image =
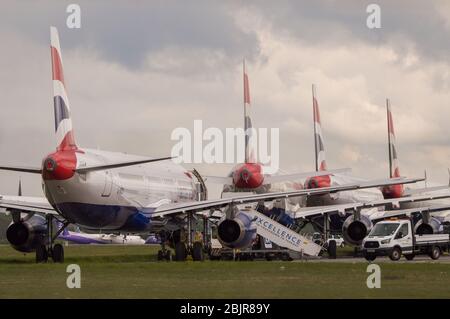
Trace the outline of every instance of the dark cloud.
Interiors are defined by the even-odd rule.
[[[69,29],[65,27],[67,15],[66,6],[74,1],[38,1],[12,2],[2,3],[2,9],[0,13],[0,27],[17,30],[25,34],[33,41],[44,43],[48,41],[49,25],[54,25],[58,27],[64,40],[64,48],[69,49],[76,47],[89,47],[100,51],[103,57],[131,67],[137,67],[141,65],[146,54],[165,47],[176,47],[182,49],[199,48],[223,51],[225,55],[233,59],[254,56],[257,52],[257,40],[254,34],[244,32],[237,27],[228,7],[219,1],[196,0],[192,1],[103,1],[75,1],[81,6],[82,25],[81,29]]]

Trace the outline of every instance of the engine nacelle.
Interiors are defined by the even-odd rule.
[[[14,223],[14,222],[9,225],[6,234],[7,239],[13,248],[21,252],[31,252],[35,250],[38,245],[45,244],[47,239],[47,226],[46,221],[44,217],[39,215],[34,215],[25,221]]]
[[[233,248],[240,249],[246,248],[250,246],[256,238],[257,230],[252,217],[248,215],[243,212],[239,212],[234,219],[226,219],[221,222],[218,226],[218,238],[221,244],[229,248]]]
[[[441,222],[437,219],[433,217],[428,217],[428,222],[424,222],[424,220],[423,219],[418,221],[415,226],[415,233],[419,235],[431,234],[435,234],[442,233],[443,229],[443,226]]]
[[[369,218],[364,215],[360,215],[359,219],[355,220],[355,215],[351,215],[344,222],[342,230],[344,239],[347,243],[354,245],[360,245],[363,239],[368,235],[372,228],[373,224]]]

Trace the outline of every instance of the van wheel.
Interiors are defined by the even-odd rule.
[[[429,255],[431,259],[435,260],[439,259],[440,255],[441,255],[441,251],[439,247],[440,246],[433,246],[430,251]]]
[[[410,261],[414,259],[415,255],[413,254],[406,254],[405,257],[408,261]]]
[[[398,247],[394,247],[392,251],[389,256],[389,258],[393,261],[398,261],[401,257],[401,249]]]
[[[368,261],[374,261],[376,258],[376,254],[374,254],[366,253],[364,256],[364,258]]]

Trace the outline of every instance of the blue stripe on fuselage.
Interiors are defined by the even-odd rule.
[[[88,228],[97,229],[122,230],[123,231],[143,231],[149,229],[150,225],[150,219],[144,215],[135,207],[130,206],[104,205],[81,203],[60,203],[55,205],[63,216],[70,221]]]

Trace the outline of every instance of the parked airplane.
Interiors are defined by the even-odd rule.
[[[307,202],[308,207],[326,206],[335,205],[332,209],[325,214],[322,211],[319,215],[314,209],[303,209],[296,214],[296,217],[300,217],[312,221],[321,227],[326,235],[331,231],[342,231],[345,241],[350,244],[359,245],[369,232],[373,226],[373,219],[380,217],[379,206],[359,206],[358,211],[356,212],[347,213],[354,207],[354,203],[369,202],[384,202],[383,192],[379,189],[374,188],[372,189],[363,189],[344,191],[331,194],[317,195],[308,197]],[[312,86],[315,153],[315,162],[316,170],[326,170],[326,164],[324,142],[318,102],[317,99],[315,85]],[[305,183],[305,188],[310,189],[315,189],[323,187],[329,187],[333,185],[342,185],[348,183],[359,183],[363,181],[362,179],[347,175],[342,174],[337,174],[309,177]],[[389,191],[393,194],[398,195],[403,194],[403,183],[392,185],[387,185],[382,188],[385,192]],[[396,153],[394,149],[396,167],[392,171],[391,178],[399,178],[400,174],[396,158]],[[436,199],[436,196],[426,195],[417,197],[415,205],[419,202],[429,200]],[[400,196],[392,196],[387,198],[403,199],[400,201],[405,206],[412,202],[404,199]],[[442,193],[440,198],[446,198],[449,190],[446,186],[446,192]],[[339,205],[347,209],[335,210]],[[391,201],[394,208],[396,201]]]
[[[191,253],[194,260],[202,260],[203,248],[200,242],[193,242],[193,224],[200,212],[208,217],[211,212],[220,211],[224,217],[218,225],[218,237],[224,245],[234,248],[244,248],[249,246],[256,237],[255,220],[249,212],[238,206],[286,198],[324,194],[346,190],[377,187],[394,184],[415,182],[421,179],[406,179],[402,178],[326,187],[315,189],[306,189],[264,194],[257,194],[218,199],[199,201],[198,189],[192,175],[181,166],[174,163],[167,157],[153,159],[134,155],[81,148],[76,142],[72,126],[70,107],[63,72],[63,66],[57,30],[51,26],[51,50],[56,140],[56,150],[45,157],[41,167],[0,166],[0,169],[32,173],[41,175],[45,197],[0,196],[0,208],[4,208],[12,215],[12,222],[7,231],[7,239],[15,249],[25,252],[36,251],[36,262],[45,262],[50,257],[56,262],[62,262],[64,258],[63,245],[53,243],[70,223],[75,224],[85,229],[107,232],[138,233],[159,232],[170,239],[175,249],[177,259],[185,260],[187,253]],[[182,229],[187,229],[188,239],[186,243],[173,234]],[[171,259],[171,250],[165,249],[163,238],[162,249],[157,256]],[[55,220],[61,220],[64,226],[55,233],[52,228]]]
[[[58,239],[70,242],[77,244],[109,244],[132,245],[142,245],[146,244],[146,240],[139,236],[135,235],[109,234],[90,234],[79,231],[69,231],[66,227],[63,231],[58,237]]]
[[[251,117],[251,104],[249,82],[245,61],[243,63],[243,84],[244,120],[245,142],[245,159],[244,163],[237,164],[231,171],[227,177],[217,176],[205,176],[208,181],[219,183],[224,185],[223,192],[249,192],[262,193],[301,189],[302,187],[301,181],[310,176],[321,176],[337,172],[349,171],[349,169],[339,169],[328,171],[322,171],[295,173],[278,173],[274,174],[268,173],[266,167],[258,161],[255,146],[255,142],[252,122]]]
[[[384,198],[388,199],[421,194],[422,195],[426,194],[431,196],[436,195],[445,194],[448,189],[449,185],[419,188],[406,188],[401,184],[395,185],[385,186],[381,188]],[[393,117],[391,107],[390,100],[386,99],[387,120],[388,138],[389,173],[391,178],[400,177],[400,167],[398,159],[398,153],[396,145],[396,140]],[[420,234],[428,234],[439,233],[443,231],[443,227],[442,218],[434,217],[424,213],[415,225],[415,233]],[[430,202],[420,202],[416,203],[406,203],[398,208],[412,208],[430,205]],[[433,205],[445,205],[449,203],[448,199],[443,199],[439,201],[433,201]]]

